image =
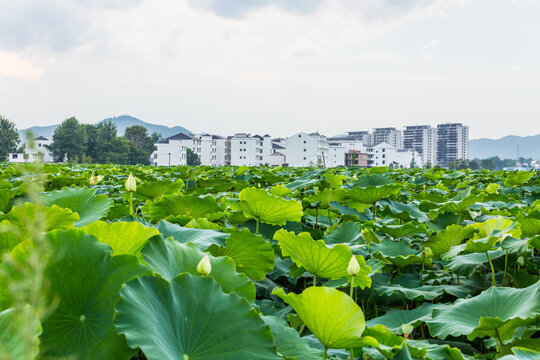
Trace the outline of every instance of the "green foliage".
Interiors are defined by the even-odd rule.
[[[85,145],[87,140],[85,126],[79,123],[74,116],[63,121],[55,130],[52,138],[53,142],[49,148],[55,161],[59,162],[63,160],[65,156],[72,161],[76,158],[82,158],[85,153],[86,148]]]
[[[10,153],[16,152],[18,145],[20,141],[18,133],[15,124],[3,116],[0,115],[0,161],[7,161],[7,154]]]
[[[539,350],[537,338],[539,315],[540,173],[479,170],[356,168],[321,169],[182,166],[168,168],[87,163],[91,161],[130,162],[130,149],[142,149],[149,136],[140,128],[130,129],[125,137],[117,137],[115,127],[105,122],[98,125],[81,125],[85,133],[84,164],[0,164],[0,358],[209,359],[321,359],[362,359],[414,359],[535,358]],[[137,180],[137,192],[127,193],[124,184],[130,172]]]

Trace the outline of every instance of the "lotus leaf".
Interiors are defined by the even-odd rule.
[[[144,260],[148,265],[150,269],[164,278],[170,280],[182,273],[198,274],[197,267],[204,255],[199,249],[197,245],[192,243],[185,244],[181,244],[169,238],[154,237],[147,243],[142,252]],[[255,288],[252,282],[243,274],[237,273],[234,263],[231,259],[224,257],[215,258],[211,256],[210,261],[212,267],[212,271],[208,276],[213,278],[222,286],[224,291],[228,293],[233,292],[244,298],[250,303],[254,303],[255,299]]]
[[[333,288],[321,287],[309,287],[299,295],[293,293],[285,294],[282,288],[276,289],[271,293],[283,299],[287,303],[292,306],[301,319],[322,344],[327,348],[347,349],[357,347],[365,327],[364,314],[358,305],[348,296],[344,293]]]
[[[112,200],[105,195],[96,195],[96,190],[89,188],[68,188],[66,187],[60,190],[50,192],[43,195],[44,204],[49,206],[54,205],[71,210],[79,215],[79,220],[76,221],[75,226],[82,227],[99,220],[107,215],[108,211],[113,204]]]
[[[287,200],[268,194],[265,189],[249,188],[244,188],[239,195],[239,201],[231,201],[229,204],[233,210],[237,210],[242,211],[247,218],[254,218],[262,222],[272,225],[285,225],[287,221],[294,222],[300,222],[303,212],[302,206],[300,202],[296,200]]]
[[[156,202],[150,205],[149,215],[152,221],[156,222],[160,220],[165,219],[181,223],[183,226],[193,218],[208,217],[208,215],[215,214],[221,212],[222,210],[218,203],[211,197],[207,197],[203,198],[190,195],[168,195],[162,197]]]
[[[30,305],[25,305],[18,308],[10,308],[0,312],[0,358],[12,360],[26,360],[36,358],[39,352],[39,342],[38,337],[41,333],[41,326],[36,314]]]
[[[241,360],[264,359],[278,359],[275,350],[271,331],[254,309],[250,307],[244,299],[234,294],[225,294],[219,284],[210,277],[199,277],[184,273],[168,281],[158,277],[141,277],[128,282],[121,291],[120,300],[116,306],[115,324],[119,333],[125,335],[130,347],[141,349],[148,360],[201,360],[206,359],[227,360],[232,358]]]

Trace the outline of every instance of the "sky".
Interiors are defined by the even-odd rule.
[[[0,0],[0,114],[10,119],[21,129],[36,125],[52,125],[72,116],[85,123],[94,123],[107,117],[128,114],[147,122],[171,126],[180,125],[192,131],[229,135],[240,132],[287,136],[299,131],[318,132],[329,136],[353,130],[368,130],[379,127],[460,122],[470,126],[470,138],[498,138],[508,135],[540,135],[540,0],[124,0]]]

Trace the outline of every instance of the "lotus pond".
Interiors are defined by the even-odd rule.
[[[0,359],[149,359],[153,360],[268,359],[540,359],[540,262],[540,173],[536,172],[358,169],[306,169],[286,168],[126,167],[107,165],[30,165],[18,167],[0,163]]]

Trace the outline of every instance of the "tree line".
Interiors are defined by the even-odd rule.
[[[157,133],[148,134],[145,126],[135,125],[126,128],[124,136],[118,136],[116,125],[110,121],[105,121],[95,125],[80,123],[74,116],[65,120],[55,129],[51,144],[48,148],[56,162],[63,162],[67,156],[68,162],[77,163],[95,163],[134,164],[148,164],[150,156],[155,149],[154,144],[162,140],[161,135]],[[4,117],[0,115],[0,161],[6,161],[8,153],[23,152],[25,148],[19,147],[20,139],[15,124]]]

